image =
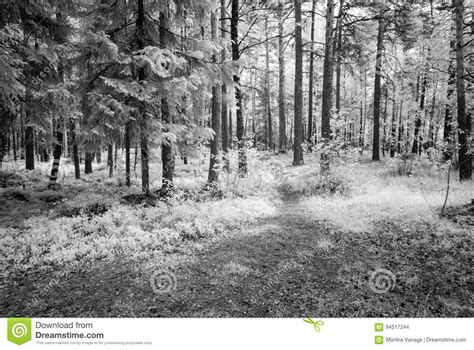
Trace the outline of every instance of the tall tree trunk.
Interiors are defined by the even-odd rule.
[[[377,40],[377,45],[375,74],[374,93],[373,134],[373,140],[372,161],[380,161],[380,116],[381,94],[381,84],[382,62],[383,41],[384,29],[384,16],[385,12],[384,3],[380,4],[379,23],[378,33]]]
[[[12,136],[13,152],[14,160],[16,163],[17,159],[17,140],[15,130],[13,126],[11,128]]]
[[[278,97],[279,115],[279,153],[286,153],[287,144],[286,131],[285,101],[285,94],[284,90],[285,86],[285,70],[284,47],[283,43],[284,27],[284,19],[283,6],[280,2],[279,7],[278,16],[279,14],[278,23],[278,28],[279,32],[278,39],[278,48],[279,70],[279,93]]]
[[[308,91],[308,119],[307,136],[307,140],[312,147],[315,141],[313,137],[314,133],[313,128],[314,123],[313,120],[313,98],[314,66],[314,38],[315,16],[316,4],[317,0],[312,0],[311,23],[311,29],[310,38],[311,42],[310,46],[309,65]]]
[[[302,35],[301,1],[302,0],[295,0],[295,77],[294,100],[294,141],[293,148],[294,152],[293,157],[293,165],[296,166],[304,164],[303,155],[303,150],[302,145],[304,141],[303,128],[303,117],[302,113],[303,103],[302,78],[303,70]]]
[[[131,183],[130,176],[131,172],[130,167],[130,157],[131,137],[131,133],[132,121],[128,120],[126,123],[125,127],[124,144],[123,144],[125,148],[125,178],[126,186],[130,187]],[[115,159],[116,159],[115,164],[117,164],[117,148],[116,146]],[[123,152],[123,147],[122,150]]]
[[[221,110],[222,136],[222,148],[224,159],[224,170],[229,171],[230,169],[228,149],[229,151],[229,121],[228,117],[227,94],[227,88],[225,83],[222,83],[222,92],[221,97],[222,101]],[[224,41],[226,37],[226,7],[226,0],[221,0],[221,17],[220,21],[221,31],[221,37]],[[221,54],[221,62],[225,62],[225,50],[223,47]]]
[[[219,172],[218,165],[219,167],[219,150],[221,127],[221,112],[220,108],[222,103],[220,94],[221,90],[220,84],[214,84],[212,88],[211,111],[211,126],[214,132],[214,136],[210,143],[210,157],[208,177],[207,186],[210,188],[215,188],[218,186]],[[217,38],[216,17],[214,11],[211,11],[211,39],[214,40]],[[215,53],[212,58],[212,62],[218,62]]]
[[[33,170],[34,168],[34,130],[32,126],[28,126],[28,117],[27,120],[27,125],[25,128],[25,155],[26,159],[25,168],[29,170]]]
[[[331,137],[331,132],[330,127],[331,117],[333,86],[333,32],[334,10],[334,0],[328,0],[327,5],[326,22],[325,45],[325,49],[323,73],[322,114],[321,119],[322,119],[321,128],[321,135],[323,142],[328,143]],[[329,172],[329,156],[326,151],[321,153],[321,169],[323,173]]]
[[[168,196],[174,185],[173,180],[175,165],[173,150],[172,139],[168,137],[164,137],[161,145],[162,171],[162,185],[161,192],[163,196]],[[166,8],[160,12],[160,42],[161,46],[166,47],[167,43],[166,37],[169,24],[168,10]],[[163,96],[161,100],[161,107],[162,119],[164,126],[164,132],[169,132],[172,122],[172,118],[166,96]]]
[[[267,97],[266,95],[267,105],[267,113],[268,135],[268,146],[270,150],[273,150],[273,127],[271,109],[271,94],[270,71],[270,65],[269,61],[270,57],[269,49],[268,26],[268,16],[265,19],[265,32],[266,40],[265,44],[266,56],[266,72],[265,70],[266,89]]]
[[[415,122],[414,139],[412,148],[411,152],[415,154],[419,153],[421,149],[421,144],[420,131],[422,123],[422,115],[424,108],[425,99],[427,82],[427,69],[425,69],[422,80],[421,89],[419,109],[417,112],[417,117]]]
[[[90,152],[86,152],[85,155],[85,174],[89,174],[92,173],[92,167],[93,153]]]
[[[108,144],[107,153],[107,164],[109,168],[109,178],[113,177],[113,170],[114,168],[113,163],[114,165],[113,156],[113,144],[111,143]]]
[[[56,136],[56,142],[54,146],[53,157],[53,163],[51,173],[49,180],[48,187],[50,189],[54,189],[56,184],[58,171],[59,169],[60,160],[62,149],[63,135],[61,131],[61,127],[58,123],[57,127]]]
[[[235,90],[236,106],[236,123],[237,129],[238,151],[238,163],[239,175],[242,176],[247,173],[247,162],[245,150],[244,127],[244,123],[242,105],[242,101],[243,97],[240,82],[240,73],[238,73],[233,76]],[[231,17],[231,30],[232,52],[232,60],[237,64],[240,58],[238,33],[239,11],[239,0],[232,0]]]
[[[468,153],[469,149],[468,141],[470,134],[470,125],[468,130],[468,124],[470,124],[466,113],[465,87],[464,80],[464,61],[463,50],[464,42],[463,38],[464,22],[464,0],[453,0],[453,6],[455,10],[456,36],[456,82],[457,104],[458,139],[459,145],[458,155],[459,159],[459,172],[460,180],[469,180],[472,176],[472,155]]]
[[[140,139],[141,161],[141,182],[142,192],[145,194],[149,194],[150,190],[149,185],[149,164],[148,141],[148,126],[145,102],[141,102],[139,107],[140,115]],[[137,48],[140,50],[145,47],[145,19],[144,0],[137,0],[137,18],[136,22],[137,38]],[[138,73],[138,81],[142,82],[146,79],[145,72],[145,67],[140,67]],[[161,21],[161,15],[160,18],[160,25],[164,25]]]

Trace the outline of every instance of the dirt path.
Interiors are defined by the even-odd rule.
[[[283,204],[274,216],[248,225],[240,232],[232,232],[229,236],[215,243],[204,242],[204,249],[186,263],[172,269],[157,266],[157,272],[168,274],[172,285],[155,285],[155,293],[149,280],[153,272],[143,270],[140,265],[124,256],[113,263],[97,263],[61,273],[39,303],[31,303],[32,291],[42,291],[47,276],[33,272],[14,280],[19,281],[7,289],[6,315],[64,316],[211,317],[276,317],[335,316],[339,317],[412,316],[473,316],[473,310],[470,306],[469,281],[462,276],[468,276],[470,263],[465,255],[459,253],[462,249],[469,250],[469,239],[460,240],[445,249],[441,247],[427,229],[419,229],[407,234],[393,223],[381,223],[374,232],[359,234],[344,232],[312,218],[297,201],[283,190]],[[370,273],[381,267],[393,271],[397,283],[386,293],[374,293],[368,282]]]

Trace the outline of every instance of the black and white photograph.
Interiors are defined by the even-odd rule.
[[[473,252],[474,212],[473,154],[474,10],[470,0],[0,0],[0,317],[63,318],[145,318],[230,319],[241,318],[300,318],[301,327],[324,334],[324,318],[472,318],[474,314]]]

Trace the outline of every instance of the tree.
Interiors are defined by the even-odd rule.
[[[236,104],[236,121],[237,129],[238,151],[238,170],[241,177],[247,173],[247,162],[245,149],[244,128],[243,109],[242,101],[243,99],[240,82],[240,72],[233,75]],[[231,13],[231,30],[232,52],[232,60],[236,63],[238,63],[240,57],[239,46],[238,25],[239,19],[239,0],[232,0]]]
[[[377,47],[376,56],[375,74],[374,91],[374,101],[373,124],[373,134],[372,157],[372,161],[380,161],[380,119],[381,97],[381,85],[382,65],[383,43],[383,39],[385,27],[385,10],[384,3],[380,4],[380,9],[378,23]]]
[[[304,164],[303,155],[303,149],[302,145],[304,141],[303,128],[303,117],[302,112],[303,102],[302,79],[303,72],[302,31],[301,4],[301,0],[295,0],[294,4],[295,8],[295,79],[294,102],[294,124],[293,165],[296,166]]]
[[[221,89],[220,83],[215,82],[212,87],[211,112],[211,126],[214,133],[210,146],[210,158],[207,185],[208,188],[216,188],[218,184],[219,172],[218,165],[219,167],[219,149],[221,129],[221,93],[220,95]],[[214,11],[211,11],[211,38],[215,40],[217,36],[216,31],[216,17]],[[216,54],[212,54],[212,62],[217,62]]]
[[[312,0],[311,21],[311,29],[310,38],[311,42],[310,49],[309,61],[308,94],[308,117],[307,140],[310,144],[314,143],[313,135],[314,137],[313,124],[314,124],[313,119],[313,98],[314,66],[314,35],[316,3],[316,0]]]
[[[324,56],[323,79],[322,113],[321,118],[322,122],[321,127],[321,135],[323,142],[328,143],[331,137],[331,124],[332,105],[333,83],[333,33],[334,11],[334,0],[328,0],[327,4],[325,36],[325,51]],[[326,152],[321,152],[321,168],[323,173],[329,171],[329,160]]]
[[[460,180],[469,180],[472,176],[472,155],[468,153],[469,149],[468,140],[469,140],[470,128],[468,130],[468,124],[466,112],[465,86],[464,81],[464,42],[463,38],[464,28],[464,0],[453,0],[452,2],[455,12],[456,34],[456,82],[457,104],[458,139],[459,145],[458,155],[459,159],[459,172]]]
[[[278,99],[279,121],[279,153],[286,153],[287,142],[286,137],[286,127],[285,104],[285,66],[284,47],[283,43],[284,31],[284,8],[282,3],[280,2],[278,6],[278,51],[279,73],[279,86]]]

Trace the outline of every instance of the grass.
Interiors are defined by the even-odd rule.
[[[45,191],[49,164],[40,164],[35,171],[9,170],[8,181],[12,185],[0,191],[0,200],[4,206],[0,218],[1,314],[7,316],[18,315],[51,316],[253,316],[276,317],[319,315],[344,317],[373,316],[471,316],[468,270],[472,244],[472,227],[467,220],[455,220],[452,208],[449,220],[439,218],[439,209],[444,200],[445,174],[429,167],[423,160],[414,165],[415,172],[409,177],[397,176],[387,161],[373,163],[361,158],[343,159],[333,166],[333,172],[324,178],[319,175],[317,155],[307,155],[305,166],[291,167],[290,155],[273,155],[250,152],[249,157],[250,174],[244,178],[237,177],[236,171],[221,176],[222,197],[215,198],[199,195],[206,182],[207,161],[205,157],[192,159],[189,165],[178,164],[176,172],[177,195],[169,200],[138,204],[124,201],[123,197],[139,192],[139,173],[133,173],[132,188],[126,188],[118,177],[108,179],[108,169],[103,165],[95,166],[94,173],[80,180],[73,180],[72,163],[61,164],[58,191]],[[376,294],[369,287],[371,273],[386,268],[395,276],[396,286],[386,294]],[[468,203],[473,195],[471,184],[452,180],[449,208]],[[155,293],[152,287],[157,271],[165,273],[165,283],[173,282],[165,293]],[[160,164],[151,163],[152,188],[159,188]],[[123,176],[121,162],[116,173]],[[231,164],[237,164],[233,153]]]

